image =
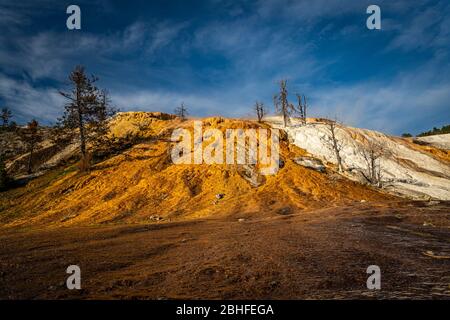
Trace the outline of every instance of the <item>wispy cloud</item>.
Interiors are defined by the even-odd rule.
[[[43,31],[36,34],[18,34],[8,40],[11,45],[0,48],[0,56],[3,70],[20,70],[28,75],[34,80],[41,78],[50,78],[59,79],[76,63],[84,63],[88,61],[92,63],[98,63],[103,59],[110,57],[117,53],[124,54],[138,50],[144,55],[149,55],[167,45],[186,24],[171,25],[165,22],[152,26],[137,20],[122,31],[117,31],[106,34],[98,34],[90,33]]]
[[[450,22],[448,18],[450,14],[450,4],[445,2],[439,2],[433,6],[424,8],[420,6],[411,9],[413,18],[409,21],[403,24],[396,24],[393,30],[397,33],[388,47],[387,50],[400,49],[404,51],[419,50],[423,50],[431,48],[450,48]]]
[[[412,134],[420,133],[432,127],[446,125],[450,116],[449,102],[450,98],[450,82],[446,81],[435,82],[431,85],[424,81],[413,81],[417,78],[429,78],[430,67],[418,71],[418,73],[406,73],[391,81],[380,81],[334,87],[325,87],[314,91],[312,98],[313,108],[312,112],[317,115],[334,118],[335,116],[345,123],[352,125],[381,131],[394,134],[401,134],[414,128]]]
[[[16,80],[0,75],[0,96],[6,101],[6,105],[12,109],[13,109],[14,118],[12,120],[22,123],[29,121],[34,118],[47,123],[54,123],[56,119],[62,114],[62,107],[64,103],[62,96],[52,87],[34,87],[25,81]]]
[[[450,6],[445,0],[381,1],[383,31],[372,33],[365,28],[366,8],[372,1],[350,0],[346,1],[332,0],[266,0],[246,1],[212,0],[180,12],[169,6],[160,12],[145,7],[155,5],[149,2],[121,11],[122,4],[105,0],[82,2],[83,17],[108,13],[88,22],[81,32],[70,32],[62,28],[48,27],[44,19],[64,7],[49,0],[37,2],[12,2],[0,5],[2,17],[0,24],[10,25],[0,36],[0,101],[15,109],[18,117],[25,120],[34,117],[49,121],[61,114],[62,102],[56,91],[65,85],[68,72],[77,64],[84,64],[90,72],[100,76],[100,85],[110,89],[114,103],[125,111],[133,109],[171,111],[183,101],[189,106],[193,115],[247,116],[255,99],[262,100],[270,107],[279,79],[288,79],[290,94],[305,93],[311,98],[310,114],[332,117],[336,114],[349,124],[397,133],[409,130],[422,130],[448,119],[448,96],[450,80],[449,36],[450,28]]]

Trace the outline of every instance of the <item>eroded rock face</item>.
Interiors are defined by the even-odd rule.
[[[326,171],[326,167],[323,164],[321,160],[315,158],[309,157],[298,157],[293,159],[294,162],[307,168],[309,168],[315,170],[319,172],[324,172]]]
[[[408,197],[418,199],[425,199],[432,198],[444,200],[450,200],[450,166],[448,154],[444,151],[433,148],[430,141],[426,142],[430,144],[426,149],[406,139],[394,137],[375,131],[348,127],[341,125],[336,125],[336,138],[342,146],[340,153],[345,176],[355,181],[366,183],[367,170],[368,166],[363,154],[372,143],[382,146],[383,154],[378,160],[381,167],[381,185],[385,190]],[[291,143],[307,151],[312,157],[317,158],[327,163],[337,164],[335,152],[330,146],[331,136],[327,122],[320,119],[308,120],[305,126],[293,118],[290,126],[284,128],[280,117],[270,117],[266,119],[273,127],[285,130],[288,134]],[[427,139],[442,146],[450,145],[450,134],[425,139]],[[300,160],[299,164],[316,168],[321,168],[314,160]]]
[[[254,166],[250,165],[243,165],[238,168],[238,172],[240,176],[246,180],[253,187],[258,187],[264,183],[265,182],[265,178],[263,175],[259,174],[259,172]]]
[[[423,142],[427,145],[430,145],[438,148],[450,150],[450,134],[442,134],[440,135],[436,135],[421,137],[416,138],[413,140],[415,143],[419,143]]]
[[[143,113],[122,114],[111,121],[111,130],[119,137],[137,133],[144,140],[117,152],[93,165],[91,171],[80,175],[75,165],[65,166],[43,175],[27,185],[27,191],[15,200],[16,192],[11,190],[10,197],[0,197],[0,207],[4,208],[4,214],[0,215],[0,225],[16,226],[25,225],[79,225],[97,223],[147,223],[151,221],[167,221],[239,214],[236,218],[252,214],[270,215],[280,208],[292,208],[293,212],[297,210],[320,208],[329,205],[341,205],[360,200],[378,201],[392,197],[375,189],[351,182],[340,175],[322,174],[295,163],[292,159],[309,156],[304,150],[284,141],[280,141],[279,168],[276,174],[263,176],[259,162],[255,165],[225,164],[174,164],[170,158],[172,144],[168,138],[173,128],[193,128],[193,120],[161,120],[159,116]],[[256,129],[260,125],[253,121],[214,118],[206,121],[211,127],[223,131],[239,128]],[[79,150],[75,148],[56,155],[68,155]],[[311,160],[313,164],[303,163],[321,169],[318,162]],[[10,203],[12,197],[15,204]]]

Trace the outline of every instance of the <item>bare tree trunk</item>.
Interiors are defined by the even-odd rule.
[[[80,139],[80,149],[82,157],[83,158],[85,158],[86,154],[86,141],[85,137],[83,121],[82,116],[79,112],[79,121]]]
[[[287,97],[286,81],[281,81],[280,86],[281,84],[281,97],[282,109],[284,124],[285,128],[288,124],[289,120],[289,103]]]
[[[275,108],[282,114],[283,118],[284,127],[288,127],[287,126],[289,122],[290,108],[292,108],[288,101],[288,94],[286,86],[286,80],[281,80],[280,83],[280,91],[279,95],[274,96],[274,100]]]
[[[83,161],[85,159],[86,155],[86,141],[84,129],[83,118],[82,112],[81,99],[80,95],[79,88],[77,88],[77,101],[78,121],[78,125],[80,133],[80,149]]]
[[[307,103],[305,95],[303,95],[297,94],[298,105],[296,110],[300,117],[302,123],[305,124],[306,124],[306,113]]]
[[[381,179],[382,177],[380,160],[382,156],[386,155],[386,151],[384,150],[383,146],[375,142],[368,141],[367,146],[367,151],[363,146],[361,150],[361,154],[366,162],[366,173],[363,173],[364,177],[373,185],[380,187],[383,185]]]
[[[342,159],[340,155],[340,151],[343,145],[339,143],[336,136],[336,124],[335,122],[331,122],[328,124],[328,128],[331,136],[331,146],[335,154],[336,159],[338,166],[338,170],[339,172],[343,172],[343,170]]]
[[[27,172],[29,174],[33,173],[32,172],[32,160],[34,145],[34,143],[31,143],[30,146],[30,153],[28,161]]]
[[[182,102],[180,107],[175,108],[175,114],[179,117],[180,117],[182,121],[185,121],[188,114],[187,108],[185,106],[183,102]]]
[[[303,96],[304,100],[303,113],[304,118],[304,122],[306,123],[307,111],[307,103],[306,96]]]
[[[340,149],[338,146],[337,140],[335,134],[335,126],[333,123],[331,133],[332,134],[332,138],[333,148],[335,152],[336,158],[338,165],[338,171],[341,172],[343,171],[342,160],[340,154]]]
[[[377,161],[380,156],[375,150],[371,149],[370,152],[370,165],[371,177],[372,181],[376,184],[378,184],[379,180],[378,182],[377,163]]]

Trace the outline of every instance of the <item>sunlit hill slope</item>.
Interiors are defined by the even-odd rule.
[[[321,170],[305,167],[297,159],[309,159],[307,152],[291,143],[285,134],[281,134],[280,149],[280,169],[276,175],[262,176],[254,166],[240,165],[174,164],[170,156],[170,151],[173,144],[170,140],[172,129],[183,127],[192,130],[193,120],[182,121],[176,117],[160,113],[130,112],[117,114],[111,122],[110,131],[116,136],[139,136],[135,143],[96,162],[88,172],[81,172],[69,156],[77,153],[76,144],[59,152],[65,156],[46,157],[40,165],[44,169],[26,184],[3,193],[0,202],[0,223],[7,226],[30,225],[57,225],[152,222],[209,217],[231,216],[242,217],[287,214],[325,207],[330,207],[357,202],[392,200],[396,198],[380,190],[352,181],[344,176],[336,173],[334,165],[325,163],[325,169]],[[217,128],[223,131],[229,128],[249,128],[268,127],[268,124],[259,124],[255,121],[210,118],[203,120],[203,126]],[[54,158],[66,161],[58,163]]]

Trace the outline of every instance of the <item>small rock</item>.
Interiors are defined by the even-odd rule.
[[[277,281],[271,281],[269,285],[271,286],[269,287],[276,288],[274,287],[278,286],[279,282]]]
[[[238,167],[238,171],[239,175],[243,178],[248,182],[249,182],[252,187],[258,187],[264,183],[265,183],[265,177],[262,175],[257,171],[255,166],[249,165],[243,165]]]
[[[319,172],[324,172],[327,170],[326,169],[322,162],[318,159],[310,157],[298,157],[293,159],[295,163],[296,163],[307,168],[309,168],[315,170]]]
[[[288,142],[289,140],[289,136],[287,132],[283,130],[280,130],[279,134],[280,134],[279,140],[281,141],[285,141]]]
[[[240,218],[239,220],[238,218],[238,222],[242,222],[246,220],[244,218]]]
[[[359,202],[364,203],[367,201],[365,200],[364,199]]]
[[[217,194],[216,195],[216,199],[218,199],[219,200],[224,198],[225,194],[221,193]]]
[[[280,208],[282,209],[277,210],[277,214],[282,215],[288,215],[292,214],[292,208],[288,207],[283,207],[285,208]]]

